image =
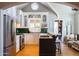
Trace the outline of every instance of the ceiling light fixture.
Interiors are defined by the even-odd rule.
[[[38,10],[39,6],[38,3],[32,3],[31,6],[32,10]]]

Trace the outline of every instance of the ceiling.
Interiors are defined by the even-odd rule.
[[[58,2],[56,3],[63,4],[69,6],[73,8],[75,8],[79,9],[79,2]]]
[[[39,6],[40,7],[39,10],[46,11],[46,10],[52,11],[55,15],[56,13],[54,11],[46,2],[38,2]],[[26,8],[27,9],[28,8],[29,9],[29,12],[31,9],[29,9],[28,7],[34,2],[29,2],[29,3],[27,2],[28,3],[20,4],[20,5],[16,6],[17,9],[21,9],[22,10]],[[45,10],[42,9],[46,8]],[[42,6],[42,8],[40,6]],[[41,8],[41,9],[40,9]]]
[[[0,2],[0,8],[4,8],[3,9],[7,8],[21,4],[25,3],[27,2]],[[56,2],[59,3],[64,4],[72,7],[79,8],[79,2],[66,2],[60,3],[62,2]],[[46,4],[42,2],[42,4],[46,5],[48,4]]]
[[[30,3],[33,3],[31,2],[0,2],[0,9],[4,9],[14,6],[18,5],[18,7],[16,8],[21,9],[23,8]],[[50,2],[53,3],[57,3],[62,4],[73,7],[74,8],[75,8],[79,9],[79,2]],[[48,8],[49,9],[53,11],[55,11],[54,12],[57,17],[57,14],[55,10],[53,8],[53,6],[50,6],[49,3],[43,2],[39,2]]]
[[[79,2],[70,2],[70,4],[72,4],[76,6],[77,7],[79,7]]]
[[[0,9],[4,9],[14,6],[25,3],[26,2],[0,2]]]

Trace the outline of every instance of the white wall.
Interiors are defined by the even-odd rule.
[[[79,34],[79,11],[78,11],[73,15],[75,16],[74,21],[74,32],[75,34]]]
[[[47,20],[48,26],[48,32],[54,32],[54,22],[57,17],[52,13],[50,11],[48,14],[48,22]]]
[[[3,54],[3,10],[0,10],[0,56],[4,55]]]

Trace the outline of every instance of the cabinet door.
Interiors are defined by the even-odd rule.
[[[55,46],[55,42],[52,41],[52,39],[40,39],[40,56],[55,56],[56,50]]]
[[[34,40],[33,34],[29,33],[30,34],[26,34],[26,37],[25,44],[33,44]]]
[[[26,37],[25,43],[28,44],[39,44],[39,33],[29,33],[31,34],[27,34]]]
[[[16,36],[16,54],[20,49],[19,38],[21,36],[17,35]]]
[[[35,33],[33,34],[34,40],[34,44],[38,44],[39,46],[39,34],[41,33]]]

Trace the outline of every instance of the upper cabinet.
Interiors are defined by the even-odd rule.
[[[47,24],[48,25],[47,21],[48,19],[48,12],[27,12],[25,13],[24,14],[24,24],[23,22],[24,26],[25,27],[29,28],[30,31],[35,32],[41,32],[41,28],[48,28]]]
[[[24,13],[24,26],[27,27],[28,27],[29,22],[33,23],[37,22],[35,23],[40,23],[42,29],[43,28],[47,28],[47,24],[48,16],[48,12],[26,12],[28,13]]]
[[[47,28],[47,16],[48,15],[44,14],[42,16],[42,26],[40,27],[44,28]]]

